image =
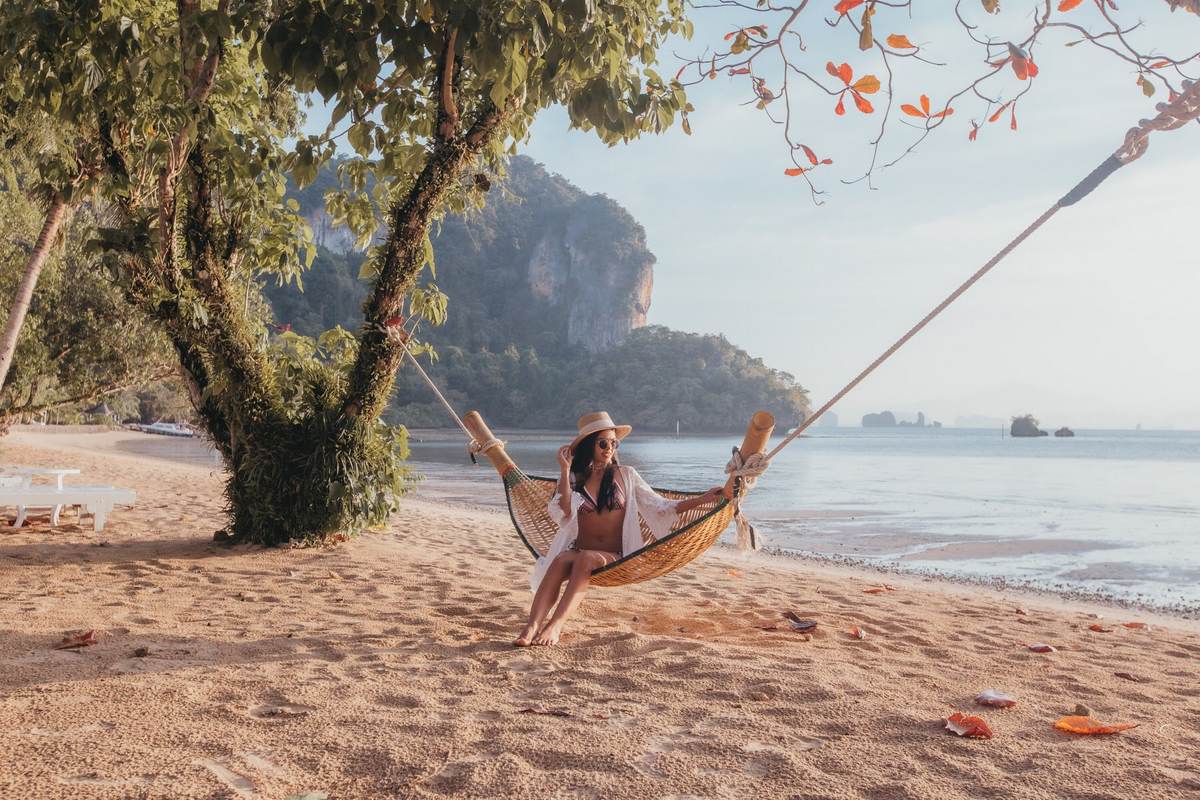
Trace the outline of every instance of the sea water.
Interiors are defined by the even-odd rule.
[[[799,553],[859,559],[895,569],[949,574],[1063,591],[1093,593],[1169,607],[1200,609],[1200,432],[1077,430],[1075,438],[1011,438],[996,430],[913,428],[878,429],[839,428],[818,430],[793,442],[777,457],[743,506],[770,546]],[[636,434],[623,442],[619,458],[637,468],[655,486],[698,490],[723,482],[722,469],[738,436],[674,437]],[[445,497],[503,505],[503,490],[488,462],[472,468],[462,442],[451,434],[413,432],[413,466],[430,478],[428,490]],[[556,475],[555,451],[570,434],[507,434],[509,452],[528,474]]]
[[[772,547],[803,554],[858,559],[890,568],[1013,583],[1059,591],[1092,593],[1161,606],[1200,612],[1200,432],[1078,430],[1075,438],[1012,439],[995,430],[912,428],[878,429],[820,429],[793,442],[781,453],[744,503],[745,512]],[[655,486],[699,490],[724,482],[723,467],[740,436],[662,436],[634,433],[620,448],[621,462],[633,465]],[[485,459],[473,466],[458,431],[413,431],[411,466],[426,478],[417,491],[426,496],[503,508],[503,486]],[[501,433],[514,460],[529,474],[557,475],[556,449],[570,440],[570,433]],[[203,442],[145,436],[132,448],[141,454],[221,466],[213,451]]]

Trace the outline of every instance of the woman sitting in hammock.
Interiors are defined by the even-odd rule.
[[[580,417],[576,439],[559,450],[560,475],[557,490],[547,506],[559,529],[546,555],[538,559],[531,580],[534,597],[527,624],[513,644],[520,646],[557,644],[565,620],[576,610],[588,588],[591,572],[643,547],[639,515],[657,539],[669,533],[678,513],[718,498],[723,487],[713,487],[706,494],[675,502],[659,496],[632,467],[620,466],[616,455],[621,440],[632,431],[629,425],[615,425],[605,411]],[[559,589],[565,581],[566,587],[559,600]]]

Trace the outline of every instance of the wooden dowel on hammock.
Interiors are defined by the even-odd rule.
[[[767,412],[761,410],[752,416],[740,449],[743,459],[747,458],[752,454],[765,452],[770,437],[775,425],[774,416]],[[727,498],[732,498],[732,491],[735,477],[731,476],[724,487],[724,491]]]
[[[472,436],[477,443],[483,444],[495,438],[493,434],[478,412],[473,410],[465,415],[463,419],[464,424],[470,431]],[[484,453],[498,472],[502,476],[510,469],[516,467],[515,463],[506,453],[503,444],[498,444],[487,449]]]

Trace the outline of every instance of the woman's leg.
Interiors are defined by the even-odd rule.
[[[552,562],[543,578],[533,599],[527,623],[513,644],[517,646],[529,646],[534,636],[542,624],[558,596],[562,583],[571,574],[573,561],[579,555],[579,551],[569,550],[563,552]]]
[[[602,551],[584,550],[577,553],[572,565],[566,587],[552,617],[532,641],[533,645],[553,645],[557,643],[566,620],[576,610],[586,594],[592,571],[614,560],[618,555]]]

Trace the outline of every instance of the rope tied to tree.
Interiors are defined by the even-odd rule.
[[[737,446],[733,446],[730,460],[726,463],[724,472],[735,479],[732,501],[737,536],[736,545],[741,551],[759,550],[761,546],[761,539],[756,529],[741,512],[741,504],[744,497],[753,487],[769,466],[769,460],[764,453],[754,453],[744,457]]]

